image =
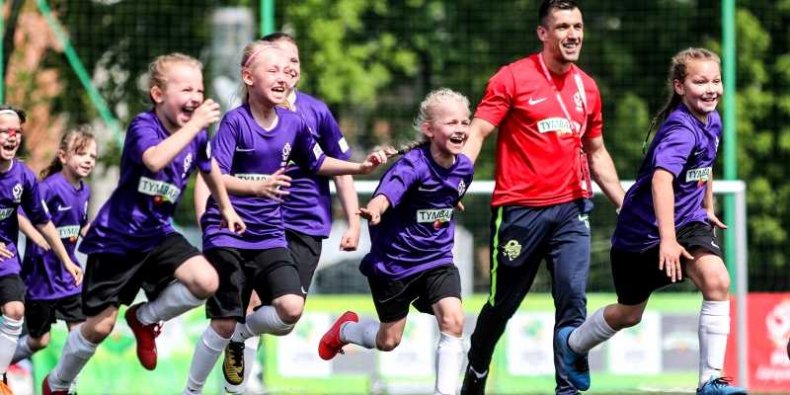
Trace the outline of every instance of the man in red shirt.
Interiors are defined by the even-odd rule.
[[[544,0],[539,11],[538,36],[542,43],[542,50],[503,67],[490,79],[483,99],[477,108],[464,153],[475,161],[484,140],[498,127],[495,186],[492,202],[491,267],[491,287],[489,299],[482,309],[472,336],[468,365],[461,394],[483,394],[489,366],[495,346],[505,329],[507,322],[516,311],[532,285],[541,261],[546,260],[552,283],[552,293],[556,307],[555,334],[560,327],[581,325],[586,316],[586,289],[590,256],[590,235],[588,214],[591,209],[591,178],[617,208],[621,206],[624,194],[611,158],[603,143],[601,103],[599,91],[593,79],[576,66],[583,42],[583,22],[580,8],[575,0]],[[555,346],[556,394],[575,394],[587,388],[574,388],[560,366]]]

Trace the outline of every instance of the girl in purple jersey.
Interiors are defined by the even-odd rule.
[[[341,315],[320,341],[318,351],[321,358],[331,360],[348,343],[390,352],[400,343],[406,323],[409,306],[412,302],[419,311],[436,315],[440,333],[436,354],[437,371],[434,394],[456,394],[463,355],[462,335],[464,318],[460,295],[460,278],[452,256],[454,232],[453,210],[472,181],[473,165],[461,152],[469,132],[470,118],[469,101],[462,95],[448,89],[439,89],[428,94],[421,104],[415,125],[428,141],[409,150],[384,175],[371,201],[359,213],[369,221],[372,247],[370,252],[362,261],[360,269],[368,278],[379,321],[367,320],[360,322],[356,313],[349,311]]]
[[[204,98],[202,63],[189,56],[176,53],[157,57],[149,67],[149,95],[154,108],[137,115],[131,122],[126,134],[121,161],[121,175],[117,188],[99,211],[80,247],[80,251],[87,254],[86,279],[82,292],[83,311],[87,317],[86,322],[68,336],[59,362],[42,383],[42,394],[65,394],[70,385],[95,352],[98,346],[113,330],[120,306],[131,304],[144,283],[157,285],[155,295],[149,293],[149,300],[126,309],[125,318],[136,339],[138,359],[145,369],[153,370],[157,363],[156,338],[160,331],[160,324],[200,305],[215,292],[219,281],[217,273],[199,251],[172,227],[172,216],[192,173],[199,168],[218,204],[218,215],[232,232],[242,233],[246,227],[231,205],[216,163],[212,158],[206,128],[220,118],[219,105],[212,100]]]
[[[292,177],[289,196],[284,199],[282,208],[289,251],[297,267],[303,289],[308,293],[321,253],[323,240],[329,236],[332,222],[332,213],[329,177],[309,173],[293,165],[286,174]],[[299,50],[295,38],[281,31],[261,37],[261,41],[274,43],[283,50],[290,64],[291,79],[287,98],[283,105],[300,115],[309,126],[313,136],[327,156],[348,161],[352,152],[330,110],[324,102],[297,89],[301,74]],[[336,187],[337,195],[343,209],[348,227],[342,235],[339,248],[344,251],[356,251],[360,233],[359,205],[352,175],[341,175],[332,177]],[[226,375],[226,392],[243,394],[260,341],[259,337],[252,337],[243,344],[231,342],[226,349],[223,362],[224,372],[234,372],[228,365],[243,365],[244,376]],[[250,313],[263,303],[254,290],[246,313]]]
[[[17,152],[21,144],[21,133],[25,118],[24,111],[3,104],[0,108],[0,310],[3,316],[0,322],[0,372],[3,376],[0,386],[0,393],[11,393],[6,384],[5,374],[12,359],[22,327],[25,310],[24,306],[25,286],[20,276],[21,267],[16,246],[18,235],[18,225],[17,208],[21,206],[26,212],[31,221],[52,248],[69,277],[65,280],[77,286],[82,282],[82,269],[72,261],[58,234],[42,201],[39,191],[39,186],[33,173],[24,163],[15,158]]]
[[[49,344],[51,325],[58,319],[65,321],[69,331],[85,320],[80,297],[81,287],[71,282],[43,237],[24,216],[19,216],[20,228],[32,242],[27,243],[23,262],[21,275],[27,287],[25,317],[29,334],[19,339],[12,363],[28,358]],[[97,146],[94,136],[85,128],[78,128],[65,133],[61,139],[58,152],[52,162],[41,174],[42,180],[39,185],[40,194],[51,215],[54,224],[73,261],[77,261],[75,254],[77,240],[87,229],[88,204],[90,197],[90,188],[85,180],[93,170],[97,157]]]
[[[640,322],[651,293],[660,288],[689,277],[702,294],[703,298],[699,321],[699,381],[696,394],[747,394],[745,389],[729,385],[729,380],[721,377],[730,325],[729,277],[713,227],[727,229],[714,212],[712,167],[715,161],[721,130],[721,120],[715,108],[723,92],[719,57],[707,49],[689,48],[672,57],[669,80],[672,94],[666,106],[656,117],[661,125],[648,150],[635,183],[627,192],[612,240],[611,260],[613,276],[618,302],[595,311],[579,328],[563,327],[560,331],[555,345],[572,383],[580,390],[589,389],[590,382],[588,365],[579,363],[593,347],[610,338],[620,330],[636,325]]]
[[[201,219],[205,253],[220,276],[219,288],[207,304],[207,316],[212,320],[198,344],[193,358],[185,393],[200,393],[207,377],[219,356],[231,340],[242,343],[248,338],[266,333],[281,336],[290,333],[303,311],[305,295],[296,266],[288,252],[281,209],[282,198],[289,194],[290,178],[283,173],[291,160],[304,169],[322,175],[367,174],[386,161],[385,152],[374,152],[362,163],[353,163],[327,157],[311,135],[307,125],[301,117],[291,111],[278,107],[285,99],[288,91],[289,63],[283,51],[274,44],[257,41],[245,46],[241,62],[242,105],[226,113],[212,142],[216,159],[223,174],[222,178],[231,196],[232,203],[247,224],[247,231],[242,235],[235,235],[218,228],[215,200],[208,199],[206,210]],[[249,315],[245,313],[253,289],[266,300],[271,300],[271,305],[262,306]],[[243,366],[232,366],[234,375],[243,377]]]

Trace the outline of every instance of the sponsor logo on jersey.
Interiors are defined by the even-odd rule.
[[[578,130],[580,127],[575,121],[572,126],[571,123],[567,118],[554,117],[556,118],[547,118],[537,122],[538,130],[541,133],[549,133],[553,132],[559,135],[564,135],[571,134],[573,130]]]
[[[416,218],[418,223],[433,223],[437,221],[445,222],[449,222],[452,218],[453,212],[453,208],[443,208],[441,209],[427,209],[417,210],[416,214]]]
[[[271,176],[268,174],[244,173],[241,173],[239,174],[235,174],[234,177],[244,180],[251,181],[265,181]]]
[[[158,204],[164,202],[175,203],[179,197],[181,192],[180,188],[175,185],[167,183],[163,181],[156,180],[146,177],[141,177],[138,186],[138,192],[154,197],[154,201]]]
[[[703,168],[691,169],[687,171],[686,176],[686,182],[697,182],[699,187],[703,186],[710,178],[712,173],[712,167],[705,167]]]
[[[79,235],[80,229],[80,225],[72,225],[70,226],[65,226],[56,228],[61,239],[71,239],[75,240]]]
[[[2,221],[10,217],[15,212],[15,208],[3,208],[1,209],[0,210],[0,221]]]

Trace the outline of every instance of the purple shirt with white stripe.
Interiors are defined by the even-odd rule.
[[[10,169],[5,172],[0,172],[0,240],[10,252],[15,256],[11,258],[0,258],[0,277],[19,274],[21,267],[17,247],[19,228],[17,214],[17,208],[21,206],[26,212],[33,225],[43,225],[50,221],[50,217],[40,195],[39,186],[34,173],[22,162],[17,159],[13,159]]]
[[[329,177],[321,176],[307,171],[297,166],[291,166],[287,174],[292,177],[290,193],[283,201],[283,215],[286,229],[315,237],[328,237],[331,229],[331,198],[329,184]],[[309,127],[312,135],[327,156],[343,160],[351,159],[351,151],[335,119],[324,102],[307,94],[297,91],[295,103],[296,107],[296,113],[302,117]]]
[[[87,224],[88,204],[90,197],[90,189],[87,183],[80,181],[80,186],[76,187],[65,179],[61,171],[48,177],[39,183],[39,192],[51,215],[52,221],[57,230],[62,242],[73,262],[78,263],[75,253],[80,230]],[[64,267],[53,251],[45,251],[32,242],[27,242],[23,262],[21,275],[27,287],[26,300],[50,300],[71,296],[81,292],[81,285],[75,285],[72,276]]]
[[[660,241],[652,193],[652,179],[654,171],[660,168],[671,173],[675,177],[672,184],[674,195],[674,218],[676,230],[692,222],[708,223],[706,211],[702,206],[717,154],[717,150],[722,132],[721,119],[717,111],[709,113],[706,124],[700,121],[681,102],[669,115],[656,134],[644,159],[635,183],[626,194],[612,239],[613,247],[627,251],[643,251],[657,245]]]
[[[277,124],[270,130],[263,129],[254,119],[247,104],[226,113],[212,142],[214,157],[223,175],[229,175],[246,180],[264,180],[279,169],[287,166],[291,160],[307,171],[314,172],[322,166],[325,156],[320,147],[312,137],[304,120],[294,112],[280,108],[275,108],[278,117]],[[245,249],[268,249],[286,246],[281,203],[265,197],[247,196],[239,196],[231,194],[230,199],[235,210],[248,227],[243,234],[239,235],[221,226],[221,214],[213,196],[208,199],[206,213],[200,218],[203,231],[203,249],[222,247]]]
[[[206,131],[200,131],[193,140],[162,169],[153,173],[143,164],[143,153],[148,149],[157,145],[170,136],[153,109],[140,114],[133,119],[127,131],[121,161],[121,177],[118,185],[108,200],[99,211],[79,249],[82,253],[110,253],[121,254],[129,252],[148,252],[160,244],[165,236],[175,231],[170,222],[179,201],[192,173],[197,166],[202,172],[211,172],[211,152]]]
[[[473,163],[464,155],[457,155],[455,163],[449,168],[440,167],[432,158],[428,144],[424,144],[409,151],[384,174],[373,196],[384,195],[389,201],[390,207],[383,215],[378,225],[370,226],[371,250],[363,259],[360,265],[360,271],[367,276],[376,276],[396,280],[440,266],[453,264],[452,248],[454,240],[454,207],[463,196],[473,177]]]

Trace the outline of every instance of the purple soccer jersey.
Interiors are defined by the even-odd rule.
[[[660,241],[652,193],[652,177],[656,169],[662,169],[674,174],[673,186],[675,203],[674,208],[674,218],[676,230],[692,222],[700,222],[707,223],[707,214],[702,206],[707,186],[707,181],[711,178],[722,130],[720,115],[715,111],[709,114],[706,124],[700,121],[681,102],[668,116],[657,132],[644,159],[635,183],[627,192],[624,201],[612,239],[613,247],[627,251],[642,251],[657,245]]]
[[[50,221],[50,217],[40,195],[38,183],[32,171],[24,163],[13,158],[11,167],[8,171],[0,173],[0,242],[5,243],[5,248],[15,254],[14,258],[0,258],[0,277],[16,274],[20,274],[20,262],[17,247],[19,229],[17,215],[17,208],[21,205],[34,225],[45,224]]]
[[[390,207],[383,215],[378,225],[370,226],[371,250],[361,261],[360,270],[364,275],[383,277],[395,280],[440,266],[453,264],[452,252],[455,222],[453,218],[454,207],[463,196],[473,177],[473,163],[464,155],[459,155],[452,167],[446,169],[438,165],[431,156],[428,143],[409,151],[384,174],[373,196],[383,195],[390,201]]]
[[[297,166],[290,166],[288,174],[292,179],[290,193],[285,199],[282,206],[285,228],[292,231],[317,237],[328,237],[331,229],[331,198],[329,184],[329,177],[316,175]],[[347,161],[351,156],[351,151],[338,125],[326,104],[318,99],[304,93],[296,91],[296,113],[302,117],[309,127],[312,135],[327,156]]]
[[[306,124],[300,116],[286,109],[276,108],[278,119],[276,126],[270,130],[266,130],[259,126],[253,117],[247,104],[225,113],[212,144],[215,159],[223,175],[229,175],[246,180],[263,180],[292,161],[310,172],[315,172],[323,163],[325,156],[320,147],[312,137]],[[248,227],[241,236],[221,226],[221,214],[214,198],[209,198],[205,213],[201,218],[201,226],[203,230],[203,249],[222,247],[245,249],[268,249],[286,246],[281,204],[269,198],[252,196],[239,196],[231,194],[230,199],[234,208]]]
[[[188,182],[189,177],[196,167],[205,173],[211,170],[211,152],[206,131],[202,131],[168,164],[161,170],[155,173],[150,171],[143,163],[143,153],[148,149],[159,144],[170,135],[152,109],[136,116],[132,121],[127,132],[121,160],[121,177],[118,185],[108,200],[99,211],[79,249],[83,254],[106,253],[122,254],[128,252],[148,252],[157,246],[166,235],[175,232],[170,222],[176,207]]]
[[[88,185],[81,181],[79,187],[75,187],[65,179],[62,173],[58,172],[48,177],[39,183],[39,192],[51,215],[52,221],[57,230],[62,242],[73,262],[78,263],[75,253],[80,230],[87,224],[88,204],[90,197],[90,190]],[[53,251],[45,251],[32,242],[28,242],[25,251],[21,274],[27,288],[26,300],[52,300],[74,295],[80,293],[82,287],[74,284],[73,278],[60,261]]]

